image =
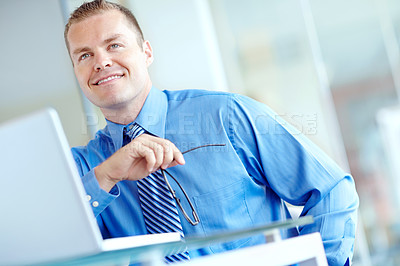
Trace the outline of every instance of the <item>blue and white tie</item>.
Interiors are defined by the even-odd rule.
[[[147,230],[151,234],[156,233],[179,232],[182,238],[184,237],[182,226],[180,221],[176,204],[160,172],[158,171],[151,174],[145,178],[138,181],[137,182],[139,196]],[[127,136],[129,141],[146,132],[141,126],[135,123],[125,128],[125,133]],[[165,257],[167,262],[181,261],[190,259],[188,251],[183,252]]]

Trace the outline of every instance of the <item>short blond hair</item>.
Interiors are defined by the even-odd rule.
[[[94,15],[101,14],[107,11],[116,10],[124,14],[127,19],[131,24],[136,32],[138,36],[137,40],[140,48],[142,46],[144,39],[142,31],[135,17],[131,11],[125,7],[121,5],[114,3],[108,2],[104,0],[95,0],[90,2],[86,2],[73,11],[68,20],[67,24],[65,26],[64,35],[65,43],[69,52],[69,44],[67,36],[70,28],[72,24],[80,22]]]

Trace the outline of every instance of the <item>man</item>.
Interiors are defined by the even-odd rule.
[[[95,1],[84,4],[73,13],[65,29],[65,38],[76,76],[81,88],[88,99],[99,107],[107,120],[107,126],[102,130],[84,147],[77,147],[72,150],[93,210],[104,238],[169,231],[178,231],[183,235],[210,235],[218,231],[244,228],[290,218],[284,201],[304,207],[301,215],[313,215],[316,223],[286,232],[288,236],[320,231],[330,265],[345,265],[352,258],[358,201],[352,177],[346,174],[310,141],[288,126],[284,126],[274,113],[264,105],[241,95],[197,90],[173,91],[160,91],[153,87],[148,71],[153,59],[152,46],[143,36],[134,16],[124,7],[102,1]],[[187,193],[188,200],[175,182],[170,183],[180,200],[172,203],[159,203],[151,190],[145,191],[149,183],[167,187],[164,180],[171,180],[168,172],[176,179]],[[188,252],[177,259],[183,259],[261,243],[265,240],[259,236]],[[160,208],[155,212],[153,208],[165,206],[178,212],[173,226],[156,224],[172,216]],[[183,151],[209,144],[216,146],[204,146],[183,155]],[[172,199],[168,191],[164,192],[163,197]],[[192,207],[198,214],[192,215]]]

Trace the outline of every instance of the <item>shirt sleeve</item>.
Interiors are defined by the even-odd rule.
[[[248,170],[249,174],[255,181],[271,188],[280,198],[289,203],[298,206],[304,206],[301,216],[312,215],[315,223],[299,227],[300,235],[314,232],[320,232],[323,242],[329,265],[345,265],[347,259],[352,257],[357,217],[357,211],[359,202],[352,176],[343,172],[338,165],[305,136],[278,116],[266,106],[245,96],[235,95],[232,99],[231,112],[229,116],[231,138],[236,151]]]
[[[97,180],[94,172],[94,168],[90,168],[83,154],[79,152],[79,149],[73,147],[72,151],[83,185],[87,194],[87,198],[92,208],[93,212],[96,217],[110,204],[118,197],[120,192],[119,188],[117,183],[108,193],[101,188]]]

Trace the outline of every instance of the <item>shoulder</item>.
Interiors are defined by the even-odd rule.
[[[170,108],[176,106],[182,107],[185,106],[189,106],[193,108],[197,108],[200,112],[201,109],[206,108],[207,110],[225,108],[229,109],[234,108],[241,105],[253,105],[256,101],[246,96],[234,93],[228,92],[207,90],[197,89],[188,89],[186,90],[174,90],[176,91],[165,90],[163,91],[167,97],[168,103]],[[200,106],[204,108],[198,109]]]
[[[168,101],[186,101],[207,100],[212,100],[212,99],[216,100],[220,99],[229,98],[233,96],[235,94],[227,92],[217,91],[198,89],[187,89],[185,90],[165,90],[163,91],[167,97]]]
[[[112,145],[112,140],[109,132],[107,126],[105,128],[97,131],[95,137],[91,140],[85,145],[73,147],[71,149],[73,155],[75,159],[76,160],[82,157],[86,157],[90,155],[91,152],[98,152],[100,147],[101,148],[105,146]]]
[[[188,89],[186,90],[165,90],[163,91],[167,97],[168,101],[184,101],[207,100],[224,101],[228,100],[238,104],[242,104],[259,105],[264,106],[266,105],[250,97],[236,93],[220,91],[216,91],[199,89]]]
[[[187,90],[177,90],[173,91],[165,90],[163,91],[167,98],[170,110],[177,108],[181,110],[187,110],[187,108],[201,112],[208,112],[213,110],[217,110],[225,112],[232,112],[236,114],[247,114],[259,115],[261,114],[271,116],[275,116],[275,112],[268,107],[267,105],[247,96],[235,93],[227,92],[196,89],[191,89]]]
[[[181,117],[186,116],[206,116],[219,117],[222,119],[229,119],[231,113],[235,111],[238,102],[242,96],[230,92],[214,91],[195,89],[191,90],[171,91],[165,91],[168,99],[168,106],[169,114],[177,114]]]

